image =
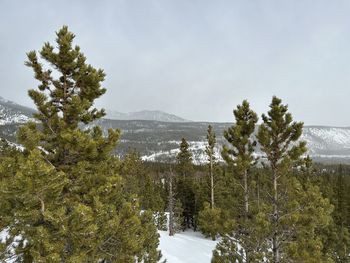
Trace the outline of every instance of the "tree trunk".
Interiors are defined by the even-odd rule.
[[[211,155],[210,158],[210,172],[211,188],[211,208],[214,208],[214,185],[213,170],[213,162],[212,158],[213,159]]]
[[[249,206],[248,186],[248,178],[247,170],[245,170],[243,176],[244,194],[244,204],[245,212],[244,218],[246,221],[248,220]],[[246,250],[246,263],[248,263],[250,262],[249,255],[250,253],[248,247]],[[249,231],[248,233],[247,229],[244,229],[245,235],[249,236]]]
[[[173,236],[175,234],[174,227],[174,200],[172,182],[173,176],[172,171],[170,171],[169,178],[169,194],[168,198],[169,208],[169,236]]]
[[[260,213],[260,177],[258,174],[257,183],[257,202],[258,210]]]
[[[246,171],[245,169],[243,178],[244,184],[244,201],[245,211],[245,215],[246,219],[247,219],[249,211],[249,204],[248,187],[248,180],[247,169]]]
[[[276,168],[273,168],[273,215],[273,225],[274,229],[273,240],[273,245],[272,249],[273,253],[273,262],[276,263],[280,263],[278,237],[278,223],[279,219],[278,210],[278,196],[277,181],[277,177]]]

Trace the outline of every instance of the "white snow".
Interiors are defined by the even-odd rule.
[[[2,261],[0,262],[7,263],[12,263],[16,262],[17,257],[15,253],[14,252],[15,248],[18,244],[18,242],[22,239],[21,235],[15,237],[14,242],[8,245],[6,251],[7,257],[4,262]],[[8,229],[6,228],[0,231],[0,243],[5,243],[8,235]]]
[[[307,140],[310,138],[306,135],[311,135],[318,138],[323,141],[327,143],[331,143],[343,145],[349,145],[350,143],[350,129],[333,127],[326,127],[320,128],[312,127],[308,127],[304,129],[304,134],[303,134],[305,139]]]
[[[163,257],[162,259],[166,259],[168,263],[211,263],[212,253],[218,241],[213,241],[204,237],[200,232],[187,231],[179,233],[177,233],[173,236],[169,236],[168,231],[159,231],[160,237],[160,242],[159,249],[161,250]]]
[[[190,153],[191,151],[193,155],[193,163],[197,165],[204,164],[208,163],[208,158],[205,152],[205,149],[207,145],[207,141],[188,141]],[[161,151],[155,152],[149,155],[145,155],[140,158],[145,161],[153,161],[172,160],[170,159],[175,160],[176,155],[180,152],[178,151],[180,151],[178,147],[165,151]],[[220,162],[224,161],[223,160],[220,154],[220,150],[217,146],[214,150],[214,155],[216,159]],[[180,145],[181,141],[177,141],[171,140],[173,141],[168,141],[167,143],[176,145]]]
[[[29,117],[19,112],[12,112],[6,107],[2,105],[0,105],[0,125],[12,124],[19,123],[25,123],[31,120]]]
[[[168,231],[158,231],[160,235],[160,243],[159,248],[163,254],[162,260],[166,259],[168,263],[211,263],[212,253],[218,241],[213,241],[204,237],[200,232],[188,231],[177,233],[173,236],[169,236]],[[4,262],[9,263],[13,263],[17,257],[13,253],[13,248],[17,244],[13,244],[8,247],[9,254],[12,255]],[[8,231],[4,230],[0,232],[0,242],[5,242]]]

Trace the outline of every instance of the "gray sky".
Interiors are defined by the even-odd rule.
[[[296,120],[300,120],[309,125],[316,124],[350,126],[350,1],[308,0],[283,1],[254,0],[228,1],[179,0],[137,1],[130,0],[120,1],[28,1],[0,0],[0,96],[28,106],[33,106],[26,91],[36,86],[32,71],[24,66],[25,52],[40,49],[45,41],[53,42],[57,30],[65,23],[76,35],[76,44],[80,45],[88,60],[93,66],[103,68],[107,75],[105,85],[107,92],[96,105],[124,112],[131,111],[159,109],[191,120],[220,121],[232,121],[232,109],[244,99],[248,99],[253,109],[260,114],[267,111],[272,95],[276,95],[288,104]]]

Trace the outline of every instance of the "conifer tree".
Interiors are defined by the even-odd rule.
[[[176,198],[180,200],[183,211],[183,218],[184,220],[183,225],[184,229],[188,228],[195,227],[195,215],[196,209],[195,190],[195,186],[193,174],[192,154],[189,149],[189,144],[183,137],[180,144],[180,150],[177,156],[177,172],[181,175],[177,177],[176,190]]]
[[[210,237],[213,240],[215,240],[218,234],[222,232],[223,226],[221,218],[221,209],[220,209],[216,207],[211,207],[209,203],[205,202],[204,207],[202,211],[200,211],[198,218],[199,222],[199,226],[201,231],[206,237]]]
[[[302,176],[309,177],[309,168],[304,165],[310,162],[302,156],[306,151],[305,143],[298,141],[302,132],[302,123],[294,123],[286,105],[281,104],[281,100],[274,96],[267,116],[263,115],[263,122],[259,129],[257,137],[261,150],[264,154],[262,162],[263,167],[259,173],[258,192],[259,199],[255,205],[249,207],[249,212],[247,220],[241,221],[238,216],[237,222],[239,227],[234,230],[232,235],[225,235],[213,253],[213,262],[270,262],[274,263],[287,262],[333,262],[330,254],[325,245],[324,233],[331,223],[332,206],[328,200],[322,196],[320,189],[307,179],[299,181]],[[248,230],[249,235],[239,232],[243,230]],[[253,182],[249,187],[255,187],[257,182]]]
[[[265,202],[269,208],[266,211],[272,248],[271,262],[276,263],[283,262],[288,259],[291,260],[309,262],[328,262],[327,255],[322,255],[322,242],[317,234],[318,228],[325,227],[329,224],[332,207],[327,199],[323,198],[318,188],[311,185],[302,186],[293,174],[293,169],[303,164],[302,156],[306,151],[306,142],[298,141],[302,133],[303,123],[299,122],[293,122],[292,116],[288,111],[288,107],[282,104],[280,99],[273,97],[268,115],[262,115],[263,123],[260,125],[257,137],[262,151],[265,155],[267,164],[271,173],[270,179],[272,187],[270,194],[271,198],[269,202]],[[301,251],[306,248],[306,254]]]
[[[249,215],[249,206],[250,202],[249,200],[248,173],[251,167],[254,165],[255,159],[253,154],[256,143],[253,137],[253,134],[255,130],[255,126],[258,119],[256,113],[250,109],[249,104],[245,99],[233,112],[235,117],[235,124],[224,132],[224,136],[231,147],[224,146],[222,152],[222,156],[226,163],[232,166],[234,171],[238,174],[241,188],[243,189],[243,202],[242,206],[244,207],[243,218],[238,218],[238,230],[235,232],[238,234],[237,238],[245,250],[245,261],[250,263],[249,254],[252,249],[254,245],[251,239],[250,234],[252,230],[248,223]]]
[[[118,162],[111,154],[119,138],[119,131],[110,129],[106,137],[98,126],[93,126],[92,122],[103,116],[104,112],[93,107],[95,100],[105,93],[106,89],[100,86],[105,77],[103,70],[97,69],[86,63],[86,59],[78,46],[73,46],[74,35],[65,25],[57,33],[57,49],[49,43],[45,44],[39,53],[43,63],[35,51],[28,52],[26,65],[34,70],[35,77],[40,83],[37,89],[29,90],[29,96],[33,99],[38,111],[34,115],[36,122],[31,122],[21,128],[18,133],[18,140],[26,148],[18,160],[18,164],[8,180],[0,185],[0,197],[7,204],[17,204],[11,206],[11,212],[6,220],[9,233],[9,241],[19,240],[15,251],[19,262],[133,262],[137,260],[147,262],[156,262],[161,256],[157,250],[158,238],[153,220],[149,216],[141,214],[137,201],[133,201],[130,195],[123,193],[123,179],[117,174]],[[5,173],[4,169],[12,160],[1,165],[0,174]],[[81,125],[88,125],[86,130],[81,129]]]
[[[173,177],[174,177],[172,169],[170,169],[170,171],[168,175],[168,184],[169,182],[168,189],[168,202],[169,220],[169,236],[173,236],[175,234],[175,230],[174,213],[175,207],[174,201],[175,203],[175,197],[173,189]]]
[[[242,179],[242,184],[244,199],[244,212],[246,219],[249,212],[249,200],[248,177],[248,172],[250,168],[251,168],[255,161],[253,154],[256,143],[252,136],[255,130],[255,125],[258,119],[256,113],[250,109],[249,104],[246,100],[243,100],[242,105],[238,105],[236,110],[234,110],[234,114],[236,123],[231,127],[224,131],[224,136],[227,141],[231,145],[231,149],[224,145],[222,152],[222,155],[225,161],[229,164],[233,164],[234,169],[235,169]]]
[[[208,126],[207,135],[207,141],[208,145],[206,147],[206,151],[205,149],[208,158],[209,164],[210,187],[210,202],[211,208],[214,208],[214,177],[213,173],[215,160],[215,155],[214,157],[215,152],[214,150],[216,142],[216,136],[211,125]]]
[[[180,201],[176,196],[175,187],[174,183],[176,178],[174,177],[176,176],[171,166],[170,165],[170,170],[167,174],[168,188],[168,213],[169,211],[168,224],[169,236],[173,236],[184,228],[183,223],[184,225],[183,218],[183,211],[182,206]]]
[[[181,141],[179,149],[180,150],[177,156],[176,155],[177,165],[177,170],[179,174],[183,177],[189,176],[193,173],[192,154],[189,149],[189,145],[185,138],[182,138]]]
[[[159,186],[151,176],[150,170],[146,168],[144,163],[141,158],[140,154],[134,150],[132,150],[126,154],[121,163],[120,168],[120,174],[124,179],[124,189],[127,193],[135,195],[139,201],[140,205],[143,210],[151,210],[162,216],[165,206],[160,193],[161,190]]]

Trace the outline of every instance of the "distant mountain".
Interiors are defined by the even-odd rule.
[[[209,124],[212,125],[217,137],[216,157],[220,159],[220,152],[222,147],[226,142],[223,136],[223,131],[233,124],[231,123],[186,122],[180,123],[176,123],[152,121],[122,120],[118,120],[100,119],[95,123],[103,128],[104,132],[107,133],[108,128],[119,128],[122,132],[121,139],[116,149],[116,154],[123,155],[131,149],[136,149],[141,155],[144,160],[151,161],[165,161],[174,159],[179,150],[179,146],[182,136],[188,140],[193,156],[194,162],[198,164],[206,162],[205,148],[206,144],[206,131]],[[305,126],[303,132],[301,139],[307,141],[308,153],[316,162],[341,163],[350,163],[350,128],[319,126]]]
[[[25,123],[31,119],[34,112],[35,112],[33,109],[26,107],[20,105],[13,102],[0,97],[0,125],[11,124]]]
[[[116,120],[148,120],[152,121],[171,122],[189,122],[189,120],[184,119],[173,114],[171,114],[161,111],[157,110],[153,111],[149,110],[145,110],[136,112],[123,113],[116,111],[107,110],[107,114],[106,118]]]
[[[139,114],[130,114],[128,118],[143,119],[147,118],[149,120],[123,120],[101,119],[85,127],[88,128],[94,125],[99,125],[106,134],[109,128],[119,128],[122,132],[121,138],[115,150],[115,154],[122,156],[131,149],[136,149],[141,155],[144,160],[151,161],[166,161],[173,160],[178,152],[179,145],[182,137],[186,138],[190,145],[190,149],[193,154],[193,161],[198,164],[206,162],[205,150],[206,142],[206,131],[209,124],[211,124],[217,136],[216,156],[220,160],[220,151],[225,142],[223,135],[223,131],[233,124],[231,123],[186,122],[183,119],[166,113],[154,111],[144,111]],[[307,141],[308,153],[315,161],[334,163],[350,163],[350,128],[319,126],[305,126],[301,140]],[[15,134],[19,126],[31,119],[34,110],[6,100],[0,97],[0,136],[9,140],[15,143]],[[167,120],[164,116],[170,116]],[[112,117],[110,114],[106,117]]]

